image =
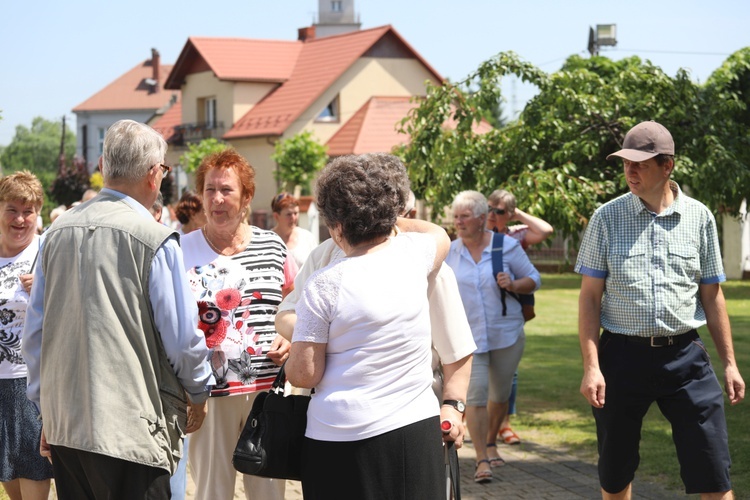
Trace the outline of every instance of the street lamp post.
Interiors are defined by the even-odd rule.
[[[595,29],[590,26],[588,45],[588,50],[593,57],[599,55],[599,48],[603,46],[616,46],[617,42],[616,37],[616,24],[598,24]]]

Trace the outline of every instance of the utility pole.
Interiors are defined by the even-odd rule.
[[[65,171],[65,154],[64,150],[66,129],[66,118],[63,114],[62,121],[62,133],[60,146],[59,161],[58,165],[59,169],[58,175],[64,175]]]

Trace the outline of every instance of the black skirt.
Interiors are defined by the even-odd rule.
[[[368,439],[351,442],[320,441],[307,438],[303,458],[302,481],[303,493],[306,500],[326,499],[391,500],[434,500],[445,496],[445,469],[439,420],[437,416]]]

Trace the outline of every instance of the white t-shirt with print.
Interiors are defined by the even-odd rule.
[[[21,355],[21,340],[29,296],[20,283],[19,275],[29,274],[39,250],[39,236],[35,236],[29,246],[16,256],[9,258],[0,258],[0,379],[13,379],[27,377],[27,367]]]

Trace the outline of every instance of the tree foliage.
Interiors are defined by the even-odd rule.
[[[310,184],[316,173],[324,167],[327,161],[327,147],[319,143],[310,131],[303,131],[285,140],[277,142],[275,146],[275,151],[270,158],[279,165],[275,175],[277,181],[283,184],[282,189],[291,193],[298,185],[304,193],[310,193]]]
[[[559,232],[576,237],[597,205],[625,191],[620,162],[606,160],[606,155],[620,148],[626,131],[640,121],[653,119],[665,125],[673,134],[677,148],[675,180],[711,207],[735,211],[750,188],[748,136],[750,117],[748,106],[750,79],[750,49],[743,49],[732,55],[704,86],[698,85],[681,69],[673,78],[649,62],[633,57],[614,62],[607,58],[571,56],[557,73],[547,74],[518,58],[513,52],[502,53],[481,64],[478,69],[462,82],[428,87],[427,96],[402,123],[402,131],[411,135],[411,142],[402,152],[417,196],[428,200],[438,215],[460,190],[473,189],[487,194],[500,186],[514,193],[521,208],[550,222]],[[538,87],[540,93],[528,103],[517,121],[483,134],[474,133],[471,125],[496,108],[501,97],[499,80],[511,74]],[[441,125],[450,118],[458,124],[455,130],[445,130]]]
[[[80,201],[84,192],[89,188],[89,177],[85,161],[79,158],[75,158],[73,168],[67,168],[55,178],[48,190],[49,196],[57,203],[69,207],[73,202]]]
[[[30,129],[22,125],[18,125],[14,136],[10,144],[3,149],[0,161],[5,172],[24,170],[28,170],[39,176],[44,172],[57,172],[59,168],[60,145],[62,134],[62,121],[50,121],[38,116],[33,119]],[[66,129],[64,150],[67,167],[72,166],[76,147],[76,140],[75,135],[70,129]]]
[[[189,173],[195,172],[199,167],[204,158],[208,155],[222,151],[229,146],[225,143],[213,138],[208,138],[196,143],[190,143],[187,150],[180,158],[180,163],[185,171]]]

